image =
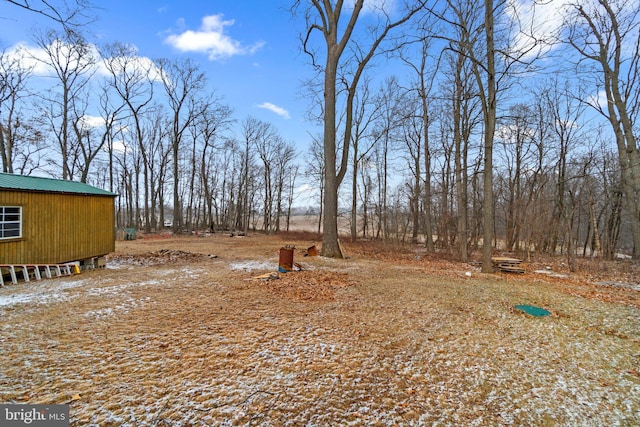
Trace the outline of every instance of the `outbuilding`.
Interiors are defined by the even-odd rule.
[[[114,198],[116,194],[79,182],[37,177],[0,173],[0,264],[58,264],[79,261],[83,264],[101,258],[115,250]]]

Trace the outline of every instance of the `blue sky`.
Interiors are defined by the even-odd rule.
[[[304,17],[293,18],[288,10],[293,0],[214,0],[176,1],[114,0],[102,2],[95,0],[100,6],[95,12],[99,19],[86,28],[88,41],[99,45],[114,42],[124,42],[137,46],[139,56],[154,59],[163,58],[189,57],[198,63],[208,77],[210,89],[223,97],[223,102],[230,106],[238,123],[235,131],[238,137],[241,122],[250,115],[273,124],[283,137],[297,146],[300,154],[304,153],[312,136],[320,134],[318,126],[305,120],[309,102],[301,97],[301,80],[310,76],[312,72],[307,56],[301,52],[299,33],[304,30]],[[19,43],[31,47],[35,46],[31,35],[34,25],[45,27],[57,27],[55,23],[0,0],[0,47],[9,48]],[[551,33],[561,24],[563,15],[560,11],[564,2],[560,0],[538,3],[534,8],[532,0],[515,0],[514,4],[522,20],[530,23],[524,28],[533,28],[542,35]],[[394,74],[386,62],[383,67],[374,70],[373,74],[379,76]],[[517,35],[513,43],[520,47],[527,44],[527,39]],[[381,1],[393,6],[394,0],[367,0],[371,4]],[[407,71],[397,69],[400,78],[406,77]],[[367,15],[366,7],[363,16]]]
[[[95,11],[98,19],[86,28],[88,41],[98,45],[115,42],[125,42],[137,47],[139,55],[150,59],[188,57],[196,61],[209,78],[209,87],[223,97],[223,101],[234,110],[234,116],[239,123],[250,115],[273,124],[285,138],[304,150],[312,137],[319,134],[319,127],[304,120],[309,103],[301,97],[301,80],[310,76],[312,72],[307,56],[301,52],[299,33],[304,30],[304,17],[293,18],[288,10],[293,0],[193,0],[185,1],[111,0],[92,2],[100,6]],[[31,33],[35,24],[44,27],[57,27],[55,23],[0,0],[0,47],[9,48],[19,43],[34,47]],[[530,27],[552,32],[563,20],[558,8],[565,2],[554,0],[533,7],[533,0],[515,0],[521,19],[534,22]],[[367,0],[370,5],[382,1],[393,9],[394,0]],[[524,45],[528,41],[520,37],[514,40],[516,46]],[[391,74],[389,64],[385,64],[383,75]],[[363,15],[368,15],[366,6]]]
[[[310,138],[307,132],[317,132],[313,125],[304,121],[307,104],[299,95],[301,79],[311,71],[300,49],[298,34],[304,24],[300,19],[294,20],[288,10],[291,0],[244,0],[238,1],[220,0],[176,1],[112,0],[93,3],[101,5],[97,11],[98,19],[87,28],[89,41],[98,44],[114,42],[125,42],[136,46],[140,56],[151,58],[189,57],[196,61],[208,77],[209,87],[224,98],[223,102],[233,108],[235,118],[240,122],[250,115],[273,124],[285,138],[303,149]],[[54,23],[0,0],[0,47],[9,48],[19,43],[34,46],[31,34],[34,26],[55,27]]]

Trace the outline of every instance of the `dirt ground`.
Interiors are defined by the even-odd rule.
[[[435,425],[634,426],[640,419],[640,268],[633,262],[581,261],[579,274],[569,274],[558,259],[525,264],[526,274],[481,274],[478,268],[432,255],[417,247],[389,249],[373,243],[345,244],[347,260],[304,256],[308,247],[321,244],[306,235],[230,237],[225,233],[201,237],[159,236],[117,243],[117,252],[109,257],[106,269],[88,271],[76,276],[7,286],[0,290],[0,403],[70,403],[71,426],[200,426],[207,425],[324,426],[428,426]],[[294,259],[304,271],[276,274],[280,246],[295,244]],[[513,308],[521,303],[542,307],[552,312],[548,317],[533,317]]]

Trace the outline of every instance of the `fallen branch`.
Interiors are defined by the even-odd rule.
[[[239,404],[241,405],[245,404],[247,401],[257,394],[264,393],[262,394],[267,394],[273,396],[276,394],[274,393],[262,390],[257,390],[251,394],[242,402]]]
[[[151,427],[154,427],[158,422],[160,420],[160,416],[164,411],[167,407],[169,402],[169,399],[166,399],[163,406],[162,407],[156,415],[151,424]]]

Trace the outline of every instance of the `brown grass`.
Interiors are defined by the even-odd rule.
[[[526,275],[481,274],[473,267],[428,254],[418,247],[387,248],[374,244],[345,244],[349,260],[304,257],[307,247],[321,243],[315,234],[253,235],[247,236],[171,237],[119,242],[106,270],[87,272],[73,278],[21,284],[0,289],[2,324],[0,335],[0,403],[70,403],[72,425],[184,426],[193,425],[534,425],[635,425],[640,414],[640,313],[637,290],[622,287],[595,285],[593,279],[615,280],[615,272],[590,271],[560,279],[532,272],[539,266],[526,265]],[[256,278],[277,269],[279,247],[290,243],[296,246],[294,258],[305,271],[282,274],[275,281]],[[552,317],[534,318],[512,309],[516,304],[532,304],[552,310]]]

